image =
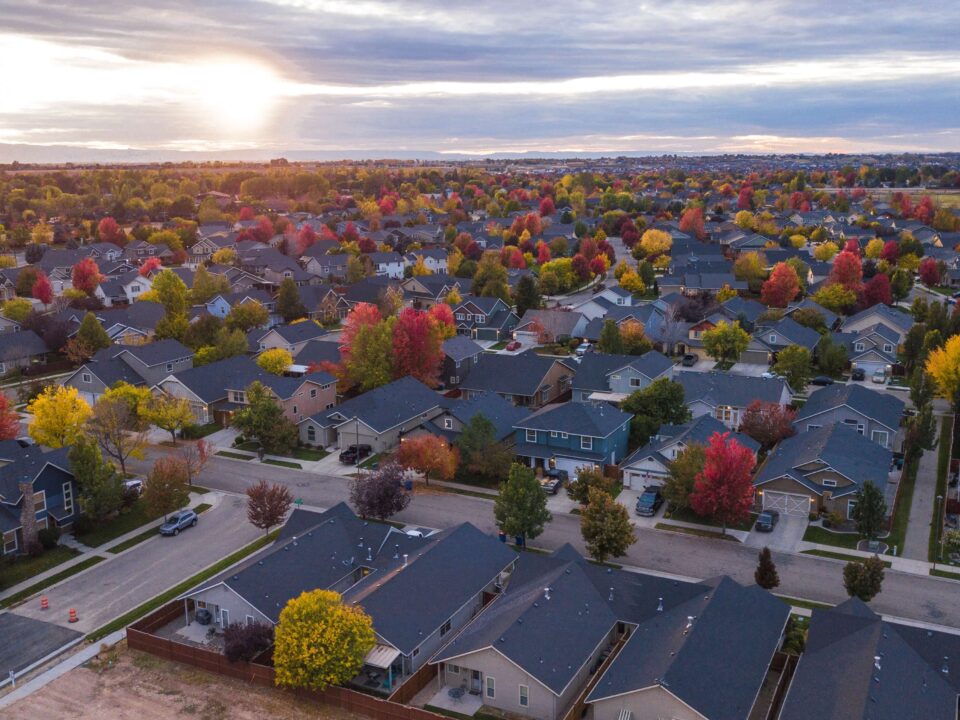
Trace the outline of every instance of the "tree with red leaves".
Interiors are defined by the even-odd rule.
[[[553,198],[547,196],[541,201],[539,210],[541,217],[549,216],[554,214],[556,210]]]
[[[896,264],[899,258],[900,250],[899,245],[895,240],[890,240],[885,243],[881,252],[880,258],[892,264]]]
[[[842,251],[850,253],[858,257],[862,256],[861,255],[861,247],[856,239],[847,240]]]
[[[433,306],[428,310],[428,314],[438,331],[444,339],[448,339],[456,335],[456,326],[452,308],[447,303],[443,302]]]
[[[865,309],[881,303],[888,305],[892,304],[892,296],[890,279],[885,273],[877,273],[864,285],[860,300],[861,309]]]
[[[160,270],[162,264],[159,258],[155,257],[150,257],[143,262],[140,267],[138,272],[141,277],[148,277],[152,272]]]
[[[598,251],[597,245],[593,239],[589,237],[586,237],[581,240],[579,248],[579,254],[583,256],[588,262],[594,259]]]
[[[931,199],[928,195],[924,195],[914,210],[914,217],[921,222],[926,225],[930,224],[935,214],[935,209]]]
[[[763,283],[761,291],[761,302],[770,307],[784,308],[800,293],[800,284],[798,276],[794,268],[781,261],[774,267],[769,278]]]
[[[466,258],[475,261],[479,261],[483,254],[483,250],[477,242],[472,240],[467,246],[463,253]]]
[[[9,399],[4,395],[0,393],[0,440],[11,440],[20,436],[20,415],[11,407]]]
[[[358,247],[361,253],[369,254],[377,251],[377,247],[375,241],[368,237],[361,237],[358,243]]]
[[[348,222],[345,227],[342,238],[344,242],[359,242],[360,236],[358,231],[352,222]]]
[[[535,248],[536,252],[537,264],[542,265],[548,262],[552,259],[551,252],[548,245],[544,241],[539,240]]]
[[[244,221],[253,220],[255,216],[255,213],[252,207],[245,206],[240,209],[239,214],[239,220]]]
[[[268,242],[273,236],[275,232],[273,224],[268,217],[261,215],[256,218],[256,225],[250,232],[254,240],[264,243]]]
[[[778,442],[795,434],[795,430],[792,424],[796,416],[795,410],[775,402],[766,402],[759,400],[754,400],[747,408],[742,417],[739,430],[758,442],[764,449],[769,450]]]
[[[92,295],[100,283],[102,278],[97,263],[91,258],[85,258],[73,266],[72,271],[72,283],[73,287],[84,292],[88,295]]]
[[[931,287],[940,285],[941,279],[941,269],[939,264],[933,257],[923,258],[919,265],[918,273],[922,282],[926,285]]]
[[[320,232],[320,239],[327,241],[339,242],[339,239],[334,231],[330,229],[327,225],[322,225]]]
[[[754,192],[753,188],[749,186],[745,186],[740,191],[738,195],[737,206],[737,210],[753,210],[753,198]]]
[[[703,212],[701,208],[697,207],[689,208],[682,214],[679,225],[679,229],[683,232],[694,236],[699,240],[703,240],[706,236]]]
[[[580,282],[585,282],[591,278],[592,274],[589,262],[583,254],[579,253],[572,258],[572,269],[577,276]]]
[[[789,196],[788,205],[792,210],[801,210],[801,208],[806,199],[803,192],[799,191],[795,191]]]
[[[833,268],[828,278],[828,284],[839,284],[846,288],[858,293],[862,285],[862,268],[861,259],[856,255],[845,250],[834,258]]]
[[[751,472],[755,462],[753,453],[730,436],[730,432],[719,433],[715,432],[710,439],[706,450],[703,470],[696,475],[693,491],[689,498],[691,508],[699,515],[712,518],[720,522],[724,535],[728,525],[739,523],[748,517],[753,503],[754,490],[751,479]]]
[[[436,479],[449,480],[454,477],[459,461],[459,453],[457,449],[450,446],[444,439],[434,435],[426,435],[417,437],[402,438],[397,454],[397,460],[402,467],[412,469],[423,474],[427,485],[432,474]]]
[[[412,376],[430,387],[436,387],[439,383],[439,377],[444,354],[442,349],[443,335],[442,331],[428,313],[412,308],[405,308],[398,316],[393,330],[392,344],[394,377]]]
[[[102,219],[98,224],[97,229],[97,235],[101,242],[110,242],[122,247],[126,242],[126,238],[123,230],[113,217],[107,216]]]
[[[297,234],[297,254],[301,255],[317,241],[317,235],[312,226],[306,223],[299,231]]]
[[[607,271],[607,266],[604,257],[597,255],[590,263],[590,270],[595,275],[602,275]]]
[[[53,300],[53,291],[52,286],[46,274],[42,270],[37,272],[37,276],[31,291],[32,297],[38,300],[45,305],[49,305]]]
[[[271,528],[281,523],[289,510],[293,502],[293,497],[286,485],[280,483],[270,484],[262,478],[259,482],[246,489],[247,501],[247,515],[250,523],[267,534]]]

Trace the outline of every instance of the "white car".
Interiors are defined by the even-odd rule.
[[[877,369],[873,374],[871,379],[873,383],[880,384],[885,384],[887,380],[887,375],[886,370],[882,369]]]
[[[765,371],[767,372],[762,373],[761,377],[765,379],[782,379],[783,376],[775,372],[769,371]]]
[[[583,356],[587,353],[592,351],[593,345],[588,342],[584,342],[576,348],[575,352],[577,356]]]

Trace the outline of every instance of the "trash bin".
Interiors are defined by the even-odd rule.
[[[524,547],[525,543],[524,541],[524,537],[520,535],[516,535],[518,536],[515,536],[515,544],[520,547]]]
[[[403,485],[405,490],[408,491],[412,491],[413,487],[413,481],[411,480],[404,480]]]
[[[500,542],[505,543],[506,543],[507,537],[506,533],[500,531],[498,535]]]

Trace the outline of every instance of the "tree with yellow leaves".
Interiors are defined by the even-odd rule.
[[[839,251],[839,247],[831,241],[826,241],[814,248],[813,253],[815,259],[822,262],[829,262]]]
[[[865,250],[865,254],[868,259],[879,259],[884,248],[885,242],[879,238],[874,238],[867,243]]]
[[[227,265],[233,265],[236,261],[237,257],[236,252],[232,247],[225,247],[214,252],[211,258],[212,262],[216,264]]]
[[[259,367],[269,373],[280,376],[293,364],[293,358],[290,352],[283,348],[274,348],[263,351],[257,358],[256,362]]]
[[[33,417],[28,429],[29,435],[36,443],[54,448],[60,448],[74,444],[84,431],[84,426],[91,415],[91,407],[80,395],[76,388],[64,386],[49,386],[29,404],[28,411]]]
[[[416,261],[411,270],[412,276],[416,277],[429,275],[433,272],[426,266],[424,258],[422,255],[418,255]]]
[[[339,593],[326,590],[312,590],[304,593],[288,602],[281,612],[276,630],[273,656],[276,684],[281,687],[323,690],[330,686],[344,683],[360,672],[367,654],[376,642],[371,618],[359,607],[344,604]]]
[[[947,398],[951,403],[955,411],[960,410],[960,335],[954,335],[941,347],[930,353],[926,365],[926,371],[934,380],[938,388],[939,394]]]
[[[654,229],[648,229],[643,234],[640,241],[639,246],[645,257],[651,257],[663,255],[669,252],[672,246],[672,237],[665,231]]]
[[[735,216],[734,223],[740,228],[744,230],[752,230],[754,227],[754,215],[748,210],[740,210]]]
[[[631,293],[645,293],[646,287],[639,275],[634,269],[629,269],[624,273],[620,275],[619,283],[621,287]]]
[[[183,398],[179,398],[164,394],[162,394],[153,398],[146,411],[146,419],[152,424],[171,433],[173,443],[176,444],[176,433],[193,424],[194,418],[189,402]]]
[[[459,305],[462,301],[462,297],[457,288],[455,287],[449,291],[444,300],[444,302],[453,308]]]
[[[738,296],[738,292],[727,284],[724,284],[722,288],[717,291],[716,296],[717,302],[721,303]]]

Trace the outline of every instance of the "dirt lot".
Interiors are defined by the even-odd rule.
[[[7,709],[2,716],[11,720],[32,720],[43,717],[101,720],[169,720],[173,718],[195,718],[199,720],[259,720],[264,718],[291,720],[307,717],[326,718],[330,720],[361,720],[360,716],[353,715],[334,708],[312,705],[288,697],[282,691],[255,687],[166,661],[121,646],[118,650],[102,656],[88,665],[71,671],[31,696]]]

